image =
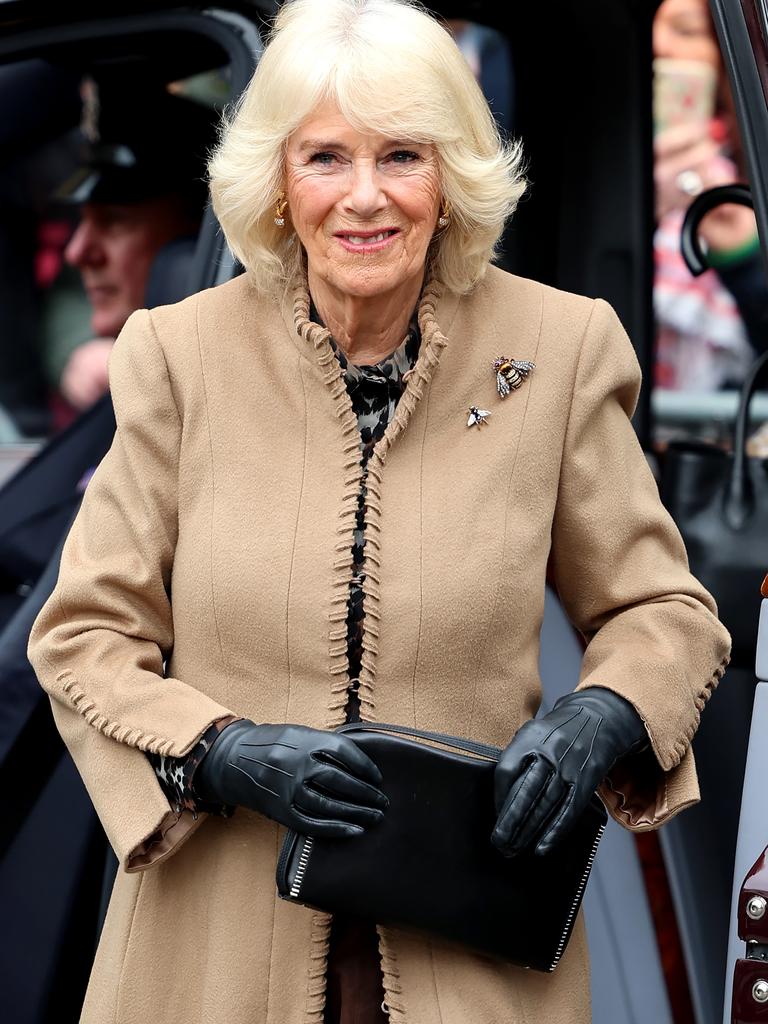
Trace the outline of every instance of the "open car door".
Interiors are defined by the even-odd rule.
[[[763,598],[758,630],[756,672],[759,681],[755,691],[734,869],[734,880],[729,933],[723,1024],[768,1021],[768,893],[760,893],[768,884],[768,874],[764,867],[768,842],[768,750],[764,732],[768,719],[768,600]],[[768,5],[765,0],[709,0],[725,65],[730,80],[741,130],[764,262],[768,268]],[[757,627],[760,594],[744,595],[746,614],[750,608]]]

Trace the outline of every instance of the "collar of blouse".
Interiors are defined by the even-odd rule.
[[[423,289],[416,314],[420,337],[417,359],[404,382],[405,386],[383,439],[377,446],[377,458],[383,463],[391,446],[405,429],[418,403],[432,379],[448,341],[443,329],[450,330],[459,307],[460,295],[448,290],[435,277],[428,279]],[[338,417],[342,420],[350,454],[359,450],[359,433],[357,416],[350,404],[346,381],[328,329],[310,319],[310,297],[305,273],[286,288],[281,304],[281,312],[288,336],[302,356],[317,364],[323,382],[332,394]]]
[[[380,390],[384,392],[395,391],[398,395],[402,392],[406,376],[412,369],[418,357],[421,340],[417,306],[412,315],[406,336],[397,349],[375,364],[366,365],[349,363],[345,354],[339,347],[329,332],[328,340],[342,369],[349,393],[352,397],[359,391],[374,392]],[[324,328],[324,324],[310,296],[309,318],[312,322]]]

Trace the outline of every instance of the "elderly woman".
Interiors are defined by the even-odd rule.
[[[630,423],[640,378],[632,348],[610,306],[507,275],[490,265],[498,237],[522,192],[519,150],[504,145],[472,74],[445,29],[406,0],[295,0],[283,7],[263,59],[210,164],[214,209],[247,275],[176,305],[131,316],[115,347],[109,369],[118,425],[113,447],[93,477],[64,551],[58,585],[34,627],[30,655],[121,863],[84,1010],[83,1021],[245,1024],[374,1021],[457,1024],[571,1024],[590,1020],[586,947],[580,922],[555,975],[538,974],[413,933],[336,919],[276,900],[274,877],[283,823],[309,834],[355,837],[387,814],[386,779],[336,725],[360,717],[461,735],[505,747],[494,778],[499,817],[491,840],[505,853],[550,849],[599,787],[613,817],[632,830],[652,829],[698,798],[690,739],[728,658],[728,641],[709,596],[689,574],[681,541],[664,509]],[[587,642],[580,686],[539,721],[538,647],[548,563],[565,608]]]

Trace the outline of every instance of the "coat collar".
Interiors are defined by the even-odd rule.
[[[421,337],[419,354],[395,413],[384,435],[376,445],[375,452],[383,463],[390,447],[406,426],[438,367],[443,350],[448,344],[448,339],[441,329],[439,320],[447,324],[452,321],[459,303],[459,295],[449,291],[433,277],[426,284],[422,292],[417,314]],[[357,445],[358,426],[344,380],[344,371],[336,355],[329,330],[323,325],[313,322],[310,316],[311,301],[305,275],[287,287],[282,303],[282,314],[289,338],[301,356],[316,365],[335,402],[337,414],[342,421],[345,435]]]

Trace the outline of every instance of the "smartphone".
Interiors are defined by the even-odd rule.
[[[668,128],[685,123],[701,123],[705,125],[714,117],[717,82],[717,69],[704,62],[666,58],[656,58],[653,62],[653,103],[654,133],[658,134]]]

